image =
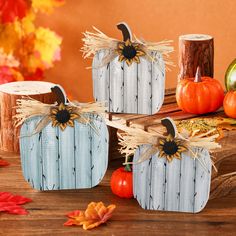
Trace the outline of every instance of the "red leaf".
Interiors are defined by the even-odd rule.
[[[17,19],[21,19],[25,17],[31,5],[29,0],[0,0],[0,23],[11,23],[15,21]]]
[[[0,158],[0,167],[4,167],[9,165],[10,164],[6,161]]]
[[[31,199],[23,197],[24,196],[15,195],[15,196],[8,192],[0,192],[0,212],[3,211],[13,214],[24,215],[28,214],[28,212],[22,207],[18,205],[21,205],[32,201]]]

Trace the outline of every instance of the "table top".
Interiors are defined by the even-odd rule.
[[[197,214],[179,213],[143,210],[135,199],[122,199],[112,194],[110,189],[109,182],[112,171],[121,165],[122,158],[110,161],[108,170],[103,180],[99,186],[91,189],[60,191],[54,191],[42,192],[33,190],[23,178],[21,170],[19,155],[10,153],[0,152],[1,157],[10,162],[10,166],[0,169],[0,191],[5,191],[31,198],[33,202],[23,205],[30,213],[24,216],[16,215],[12,215],[5,213],[0,213],[0,235],[15,235],[19,236],[24,235],[117,235],[191,235],[235,235],[236,229],[236,189],[225,197],[217,199],[210,200],[204,210]],[[66,227],[62,225],[67,219],[66,214],[77,209],[84,210],[90,201],[103,201],[105,205],[114,204],[117,206],[112,218],[105,224],[97,228],[87,231],[83,230],[82,227]],[[235,170],[236,160],[225,163],[223,168],[226,173]],[[112,156],[119,156],[118,151],[110,152]]]

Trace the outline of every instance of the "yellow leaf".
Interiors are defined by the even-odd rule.
[[[44,13],[50,13],[52,12],[54,7],[56,7],[60,6],[64,4],[64,0],[32,0],[32,6],[37,12],[38,10]]]
[[[62,39],[54,32],[48,29],[41,27],[39,27],[35,32],[36,37],[35,39],[34,52],[34,56],[41,59],[43,63],[45,68],[49,68],[53,66],[53,62],[57,60],[60,60],[60,46]]]

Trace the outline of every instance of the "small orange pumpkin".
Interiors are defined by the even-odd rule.
[[[236,118],[236,91],[230,91],[228,92],[227,92],[226,96],[225,96],[223,104],[224,110],[227,116],[231,117],[232,118]]]
[[[224,92],[222,87],[219,81],[215,79],[208,77],[201,77],[200,70],[198,66],[196,73],[195,78],[183,79],[178,83],[176,91],[176,98],[178,106],[184,111],[189,113],[198,114],[203,114],[213,112],[220,108],[222,106],[224,97]]]

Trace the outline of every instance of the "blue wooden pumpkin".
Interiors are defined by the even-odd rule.
[[[173,121],[169,118],[162,119],[162,123],[167,129],[167,134],[173,138],[169,139],[162,139],[156,153],[151,156],[143,162],[138,162],[140,158],[151,146],[151,144],[144,144],[138,147],[135,153],[134,158],[133,173],[133,188],[134,196],[142,208],[152,210],[175,211],[196,213],[201,211],[205,206],[208,200],[210,191],[211,175],[212,164],[209,152],[206,148],[192,147],[190,151],[175,139],[177,130]],[[183,151],[177,151],[181,149]]]
[[[106,171],[108,162],[108,139],[109,141],[107,126],[101,117],[97,115],[92,115],[91,119],[98,132],[98,135],[90,125],[81,123],[75,120],[75,124],[74,127],[66,127],[63,132],[59,127],[52,127],[51,122],[40,132],[31,136],[35,128],[41,117],[36,117],[28,119],[23,125],[20,132],[21,137],[20,140],[20,150],[23,173],[25,180],[29,182],[33,188],[40,190],[76,189],[96,187],[102,179]]]
[[[95,104],[96,107],[90,109],[86,106],[78,105],[69,102],[63,89],[58,84],[51,89],[57,99],[57,104],[46,105],[44,104],[32,103],[32,101],[19,101],[18,109],[20,120],[24,117],[22,126],[20,132],[20,150],[23,173],[24,177],[35,189],[42,190],[77,189],[94,187],[101,181],[106,171],[108,162],[108,143],[109,139],[108,130],[103,117],[94,112],[99,105]],[[29,111],[34,105],[33,114],[43,113],[42,110],[47,112],[42,116],[32,116]],[[40,106],[46,106],[46,108],[40,110]],[[86,111],[82,113],[83,106]],[[92,112],[88,113],[89,110]],[[26,119],[28,117],[32,118]]]
[[[93,71],[92,75],[93,81],[93,93],[95,101],[107,101],[108,112],[121,113],[148,114],[153,114],[159,111],[164,101],[165,79],[165,63],[162,54],[158,51],[153,50],[150,54],[156,61],[149,60],[143,56],[140,56],[139,63],[134,61],[130,66],[124,61],[120,61],[120,57],[118,54],[107,64],[101,67],[103,60],[108,56],[110,51],[107,49],[102,49],[95,53],[93,60]],[[131,39],[131,33],[129,28],[125,23],[117,24],[118,30],[121,25],[123,27],[122,34],[123,32],[124,42]],[[128,34],[124,37],[124,30]],[[133,46],[128,46],[129,48]]]

